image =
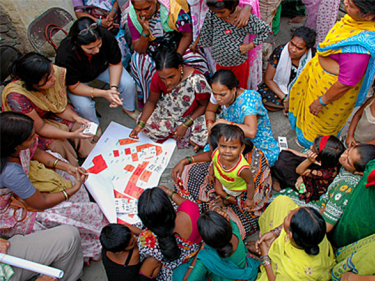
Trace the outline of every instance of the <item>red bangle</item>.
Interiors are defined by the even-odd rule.
[[[206,122],[206,124],[214,123],[214,120],[211,119],[207,119]]]
[[[230,122],[230,125],[234,125],[234,122]]]

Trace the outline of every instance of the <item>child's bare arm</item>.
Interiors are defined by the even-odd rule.
[[[235,204],[236,202],[235,197],[227,194],[223,189],[223,187],[220,181],[215,177],[214,187],[215,191],[220,197],[224,199],[224,203],[227,204],[231,203]]]
[[[317,154],[313,152],[309,151],[307,155],[307,159],[305,160],[297,166],[296,171],[297,174],[303,175],[309,166],[314,163],[319,164],[321,163],[317,162],[316,161]]]
[[[209,172],[208,170],[209,178],[209,183],[212,187],[214,185],[215,181],[214,170],[213,163],[211,163],[209,167]]]
[[[254,197],[255,189],[253,176],[250,169],[248,168],[241,170],[240,176],[245,180],[245,181],[247,185],[247,198],[245,201],[246,206],[250,208],[254,208],[255,207],[255,203],[253,197]]]

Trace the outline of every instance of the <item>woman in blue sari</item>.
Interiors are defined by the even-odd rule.
[[[273,166],[279,155],[279,149],[277,143],[272,134],[270,121],[267,111],[263,105],[261,96],[258,92],[251,90],[246,90],[239,88],[237,79],[233,72],[229,70],[218,70],[212,78],[212,93],[209,104],[206,109],[206,118],[207,128],[210,130],[212,126],[219,123],[232,124],[239,126],[244,132],[246,137],[251,139],[254,145],[263,151],[267,158],[270,166]],[[220,105],[222,110],[219,120],[215,121],[216,113]]]

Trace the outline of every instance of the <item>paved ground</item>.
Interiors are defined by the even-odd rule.
[[[131,118],[121,112],[121,108],[111,109],[108,108],[109,103],[104,99],[96,99],[97,105],[97,109],[103,117],[100,118],[100,122],[103,132],[112,120],[127,127],[132,128],[135,126],[135,122]],[[288,144],[290,148],[298,149],[295,140],[296,136],[293,130],[291,130],[289,123],[287,119],[282,112],[271,112],[270,115],[271,124],[274,137],[281,136],[286,136],[288,140]],[[192,148],[179,150],[176,154],[177,148],[175,151],[166,169],[161,178],[160,184],[167,186],[169,188],[173,188],[173,184],[171,176],[171,172],[174,167],[182,158],[193,155],[195,154]],[[107,280],[104,269],[101,262],[93,262],[90,267],[85,267],[83,276],[81,279],[84,281],[103,281]],[[278,35],[274,37],[275,47],[290,40],[291,31],[289,30],[293,27],[297,27],[301,24],[288,24],[289,18],[281,18],[281,27]]]

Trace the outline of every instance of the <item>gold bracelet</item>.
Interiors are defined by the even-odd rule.
[[[94,98],[93,94],[94,90],[94,87],[92,87],[91,94],[91,98]]]
[[[54,162],[52,166],[53,170],[54,168],[55,170],[57,163],[61,160],[57,158]]]
[[[191,162],[194,163],[195,161],[193,156],[191,156]]]
[[[65,198],[65,201],[68,201],[69,199],[69,194],[64,190],[62,190],[62,192]]]

